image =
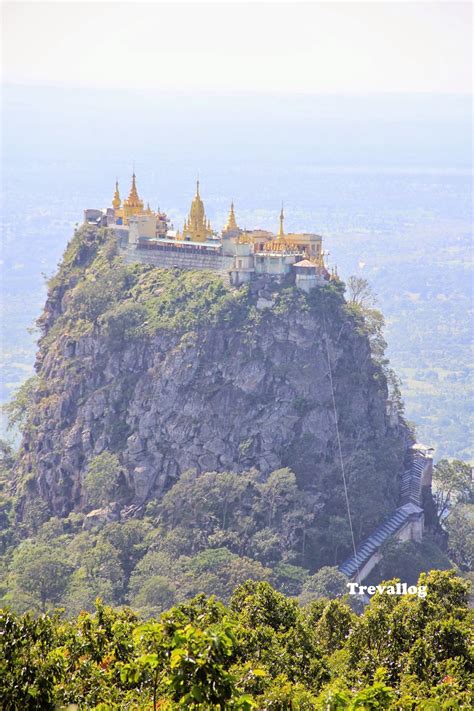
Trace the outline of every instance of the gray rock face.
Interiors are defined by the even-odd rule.
[[[120,520],[120,506],[117,502],[113,502],[104,508],[95,509],[89,512],[85,517],[83,525],[84,530],[91,530],[102,527],[106,523],[116,522]]]
[[[325,333],[327,327],[329,355],[344,453],[377,441],[379,448],[404,438],[402,428],[391,423],[387,414],[387,395],[384,377],[373,363],[367,338],[359,333],[341,305],[336,316],[325,324],[318,310],[277,310],[272,299],[264,309],[260,296],[259,317],[240,325],[204,326],[183,337],[165,332],[112,345],[103,335],[86,335],[73,341],[70,336],[60,336],[44,351],[38,364],[39,375],[46,386],[47,397],[38,394],[33,425],[24,436],[20,469],[35,474],[36,492],[57,516],[84,508],[83,479],[89,460],[106,449],[118,453],[128,488],[121,499],[121,506],[139,505],[162,494],[181,473],[191,468],[200,471],[258,469],[263,475],[282,466],[291,466],[302,486],[314,491],[322,470],[336,466],[336,426],[331,393]]]

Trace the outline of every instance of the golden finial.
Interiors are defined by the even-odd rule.
[[[199,178],[198,176],[196,183],[196,196],[199,197],[200,197],[199,189],[200,183]]]
[[[120,208],[121,204],[121,200],[120,196],[119,189],[118,179],[116,179],[114,196],[113,197],[112,204],[113,208],[117,210]]]
[[[280,224],[278,236],[280,238],[284,236],[284,217],[283,202],[282,205],[280,215]]]

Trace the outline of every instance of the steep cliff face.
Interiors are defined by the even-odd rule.
[[[372,358],[368,337],[345,304],[339,288],[330,286],[303,295],[291,286],[260,281],[240,290],[227,289],[214,274],[153,269],[144,265],[123,266],[115,251],[113,240],[91,229],[78,232],[68,249],[58,275],[52,282],[41,324],[43,331],[37,363],[38,383],[23,439],[18,478],[24,482],[23,510],[40,498],[52,513],[61,516],[88,506],[83,485],[86,469],[94,457],[107,450],[118,454],[122,483],[118,497],[122,509],[158,498],[185,470],[239,472],[255,468],[263,475],[288,465],[316,504],[335,514],[344,514],[329,366],[332,372],[338,423],[355,513],[372,501],[375,519],[395,504],[398,496],[398,476],[403,466],[405,430],[387,418],[387,393],[384,375]],[[357,526],[360,535],[374,523],[370,513]]]

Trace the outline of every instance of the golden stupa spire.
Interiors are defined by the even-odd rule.
[[[280,223],[278,235],[278,239],[284,237],[284,219],[283,202],[282,205],[280,215]]]
[[[121,205],[121,200],[119,190],[119,185],[118,180],[117,178],[115,185],[115,189],[114,196],[112,201],[112,205],[115,210],[119,209]]]
[[[127,224],[130,217],[146,214],[144,211],[144,204],[138,194],[136,183],[136,176],[133,170],[130,192],[127,199],[123,200],[124,224]]]
[[[200,189],[199,177],[196,182],[196,193],[192,201],[188,218],[185,225],[183,237],[188,240],[201,242],[206,240],[212,233],[210,222],[206,217],[203,201],[200,196],[199,187]]]
[[[136,183],[136,176],[134,171],[132,177],[132,181],[129,195],[126,201],[124,201],[124,206],[127,206],[131,208],[143,210],[143,202],[140,198],[138,194]]]
[[[133,172],[132,177],[132,183],[128,200],[131,202],[134,201],[139,201],[139,198],[136,185],[136,177],[135,172]]]
[[[230,210],[227,222],[224,231],[237,230],[239,229],[236,221],[234,209],[234,205],[233,200],[231,203]]]

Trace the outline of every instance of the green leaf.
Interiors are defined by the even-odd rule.
[[[194,684],[191,688],[190,692],[192,697],[196,700],[200,702],[204,701],[204,696],[199,686],[195,685]]]

